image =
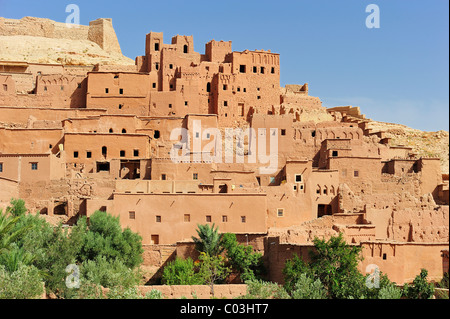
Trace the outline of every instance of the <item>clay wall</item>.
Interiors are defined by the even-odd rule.
[[[260,194],[152,194],[124,194],[114,193],[114,215],[120,216],[121,226],[129,227],[134,231],[139,232],[143,238],[143,244],[170,244],[190,237],[196,234],[197,224],[204,224],[208,222],[215,223],[223,232],[246,233],[265,233],[267,228],[266,219],[266,194]],[[134,219],[130,219],[130,212],[134,212]],[[156,216],[160,216],[159,222]]]
[[[60,143],[63,135],[62,129],[4,129],[0,128],[0,150],[5,154],[45,154],[57,149],[58,144]]]

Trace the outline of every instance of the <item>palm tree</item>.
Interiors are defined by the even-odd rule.
[[[20,216],[13,216],[7,213],[0,210],[0,254],[8,250],[10,246],[15,240],[21,236],[33,227],[31,225],[23,227],[17,230],[14,229],[20,218]]]
[[[196,245],[196,249],[200,252],[204,252],[210,256],[216,256],[221,254],[224,249],[222,244],[223,238],[223,234],[219,234],[218,227],[216,229],[214,223],[211,228],[208,224],[204,225],[197,225],[197,233],[199,238],[192,236],[192,238]]]

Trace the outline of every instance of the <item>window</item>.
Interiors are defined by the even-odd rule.
[[[286,129],[281,129],[281,134],[282,136],[286,136]]]
[[[237,91],[240,92],[241,90],[241,88],[239,87],[237,87]]]
[[[159,70],[159,63],[155,63],[155,69],[158,70]]]
[[[184,222],[190,222],[190,214],[184,214]]]
[[[154,45],[154,49],[155,51],[159,51],[159,43],[155,43]]]
[[[297,191],[297,185],[293,185],[293,190],[296,191]]]
[[[186,55],[188,52],[188,45],[184,45],[183,50],[183,51]]]
[[[257,96],[257,99],[260,100],[261,98],[261,96]]]
[[[246,223],[246,216],[241,216],[241,221],[242,223]]]
[[[208,134],[206,135],[207,139],[210,139],[211,135],[210,133],[206,133]]]
[[[246,65],[240,65],[240,70],[239,68],[240,72],[241,73],[246,73]]]
[[[88,158],[92,158],[92,152],[91,151],[87,151],[86,153],[86,157]]]
[[[279,217],[283,217],[284,215],[284,209],[278,209],[277,212],[277,216]]]
[[[74,151],[73,156],[74,158],[78,158],[79,156],[79,152],[78,151]]]
[[[188,106],[188,101],[185,101],[185,106]]]
[[[138,157],[139,155],[139,150],[135,150],[134,149],[133,154],[134,157]]]
[[[51,144],[49,144],[49,149],[52,149],[53,147],[53,145]]]
[[[156,216],[156,223],[161,223],[161,216]]]
[[[64,86],[59,87],[61,88],[61,91],[64,91]]]
[[[169,108],[171,109],[172,108],[172,104],[169,104]]]
[[[224,107],[227,107],[228,106],[228,102],[226,101],[224,101]]]
[[[3,172],[3,163],[0,163],[0,173]]]
[[[206,215],[206,222],[211,223],[212,219],[212,217],[208,215],[207,217]]]
[[[302,181],[302,175],[300,174],[296,174],[295,177],[295,182],[297,183],[301,183]]]
[[[44,91],[47,91],[48,90],[47,86],[44,86]]]
[[[169,69],[173,69],[173,64],[169,64]]]
[[[199,138],[200,137],[200,133],[198,132],[196,132],[196,136],[194,137]]]
[[[119,109],[122,109],[123,108],[123,104],[119,104]]]
[[[133,219],[134,220],[136,218],[135,211],[129,211],[129,219]]]
[[[107,155],[107,148],[108,147],[104,146],[102,148],[102,157],[103,155],[106,159]]]
[[[124,150],[121,150],[120,153],[120,157],[125,157],[126,153]]]
[[[260,72],[262,74],[266,73],[265,72],[265,68],[263,67],[261,67]]]
[[[315,137],[316,135],[316,131],[315,130],[311,132],[312,137]]]
[[[354,172],[354,177],[359,177],[359,172],[360,171],[356,170]]]
[[[194,173],[193,176],[193,180],[198,180],[198,173]]]
[[[122,89],[123,88],[119,89],[119,94],[123,95],[124,94],[124,90]]]
[[[211,92],[211,84],[209,81],[207,84],[207,89],[206,87],[207,92]]]
[[[161,138],[160,137],[160,131],[159,130],[155,130],[154,134],[154,138],[157,139]]]
[[[156,83],[153,83],[152,86],[152,88],[156,88]]]
[[[270,177],[270,184],[271,184],[275,182],[275,177]]]
[[[114,132],[112,128],[110,128],[109,131],[109,133],[113,133]]]
[[[332,151],[332,155],[333,157],[337,157],[338,155],[338,151]]]
[[[105,88],[105,93],[108,94],[109,92],[109,88]]]
[[[271,73],[274,74],[275,74],[275,69],[273,66],[271,69]]]
[[[253,73],[257,73],[257,68],[255,65],[253,68]]]
[[[159,243],[159,235],[151,235],[151,240],[150,244],[154,245],[158,245]]]
[[[34,170],[38,170],[38,163],[31,163],[31,169]]]
[[[383,260],[386,260],[387,258],[387,254],[385,253],[383,253]]]
[[[114,77],[114,79],[118,79],[119,77],[119,75],[117,73]]]
[[[127,133],[126,129],[122,129],[122,133],[125,134]]]
[[[223,85],[223,90],[227,90],[227,85]]]
[[[161,176],[161,180],[166,180],[167,178],[166,174],[162,174]]]
[[[8,86],[6,85],[8,84],[3,84],[3,87],[4,91],[7,91]]]
[[[228,223],[228,216],[224,215],[222,217],[222,222],[226,223],[227,221]]]

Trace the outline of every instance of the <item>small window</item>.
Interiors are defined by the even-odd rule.
[[[356,170],[354,172],[354,177],[359,177],[359,172],[360,171]]]
[[[154,45],[154,49],[155,51],[159,51],[159,43],[155,43]]]
[[[64,91],[64,86],[59,87],[61,88],[61,91]]]
[[[154,134],[154,138],[157,139],[161,138],[160,137],[160,131],[159,130],[155,130]]]
[[[159,70],[159,63],[155,63],[155,69],[158,70]]]
[[[225,117],[229,116],[227,115],[229,114],[225,113]]]
[[[79,156],[79,152],[78,151],[74,151],[73,156],[74,158],[78,158]]]
[[[173,64],[169,64],[169,69],[173,69]]]
[[[77,84],[78,89],[82,88],[82,84],[80,83]]]
[[[119,104],[119,109],[122,109],[123,108],[123,104]]]
[[[253,68],[253,73],[257,73],[257,68],[255,65]]]
[[[114,132],[112,128],[110,128],[109,131],[109,133],[113,133]]]
[[[241,216],[241,221],[242,223],[246,223],[246,216]]]
[[[169,108],[171,109],[172,108],[172,104],[169,104]]]
[[[183,51],[186,55],[188,52],[188,45],[184,45],[183,50]]]
[[[198,132],[197,131],[195,137],[198,138],[200,137],[200,133]]]
[[[209,82],[208,81],[206,91],[209,92],[211,92],[211,83]]]
[[[105,88],[105,93],[108,94],[109,92],[109,88]]]
[[[120,88],[122,89],[119,89],[119,94],[123,95],[124,93],[124,89]]]
[[[91,151],[87,151],[86,153],[86,157],[88,158],[92,158],[92,152]]]
[[[224,107],[227,107],[228,105],[228,101],[224,101]]]
[[[301,183],[303,181],[302,176],[301,174],[296,174],[295,177],[295,182],[297,183]]]
[[[161,180],[167,180],[167,178],[166,174],[162,174],[161,176]]]
[[[210,133],[207,133],[206,138],[209,139],[210,139],[211,135]]]
[[[106,157],[107,155],[107,148],[108,147],[104,146],[102,148],[102,156]]]
[[[153,83],[152,86],[152,88],[156,88],[156,83]]]
[[[156,223],[161,223],[161,216],[156,216]]]
[[[194,173],[193,176],[193,180],[198,180],[198,173]]]
[[[52,149],[53,147],[53,145],[51,144],[49,144],[49,149]]]
[[[155,245],[159,245],[159,235],[151,235],[151,240],[150,244]]]
[[[184,222],[190,222],[190,214],[184,214]]]
[[[0,163],[0,173],[3,172],[3,163]]]
[[[122,129],[122,133],[125,134],[127,133],[126,129]]]
[[[240,92],[241,90],[241,88],[239,87],[237,87],[237,91]]]
[[[260,100],[261,98],[261,96],[257,96],[257,99]]]
[[[386,260],[387,258],[387,254],[385,253],[383,253],[383,260]]]
[[[185,101],[185,106],[188,106],[188,101]]]
[[[246,73],[246,65],[240,65],[240,70],[239,68],[240,72],[241,73]]]
[[[125,157],[126,153],[124,150],[121,150],[120,153],[120,157]]]
[[[277,212],[277,216],[279,217],[283,217],[284,215],[284,209],[278,209]]]
[[[275,69],[273,66],[271,69],[271,73],[274,74],[275,74]]]
[[[212,217],[208,215],[207,217],[206,215],[206,221],[207,223],[211,223],[212,219]]]
[[[293,185],[293,190],[296,191],[297,191],[297,185]]]
[[[338,155],[338,151],[332,151],[332,155],[333,157],[337,157]]]
[[[38,170],[38,163],[31,163],[31,170]]]
[[[114,77],[114,79],[118,79],[119,77],[119,75],[117,73]]]
[[[227,90],[227,85],[223,85],[223,89],[224,91]]]
[[[316,135],[316,131],[315,130],[311,132],[312,137],[315,137]]]
[[[134,157],[138,157],[139,155],[139,150],[135,150],[134,149],[133,154]]]
[[[282,136],[286,136],[286,129],[281,129],[281,134]]]
[[[47,86],[44,86],[44,91],[47,91],[48,90]]]
[[[129,219],[133,219],[133,221],[136,217],[136,215],[135,211],[129,211]]]
[[[260,72],[262,74],[266,73],[265,72],[265,68],[263,67],[261,67]]]
[[[224,215],[222,217],[222,222],[226,223],[227,221],[228,223],[228,216]]]

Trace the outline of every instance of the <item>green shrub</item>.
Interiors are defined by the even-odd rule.
[[[301,274],[299,278],[295,284],[291,296],[294,299],[327,299],[327,292],[323,285],[319,279],[314,280],[305,274]]]
[[[432,283],[428,283],[427,279],[428,273],[427,269],[422,269],[420,274],[416,276],[414,280],[412,285],[405,284],[404,289],[404,295],[409,299],[431,299],[434,294],[434,286]]]
[[[242,299],[290,299],[289,295],[283,287],[276,283],[259,280],[255,280],[246,282],[247,286],[247,294],[244,296],[242,296]]]
[[[392,286],[388,286],[381,288],[380,289],[378,293],[378,299],[399,299],[402,297],[402,293],[403,294],[401,289],[391,285]]]
[[[7,271],[4,266],[0,266],[0,299],[39,299],[42,295],[44,291],[43,287],[43,282],[38,269],[33,266],[28,266],[20,264],[17,270],[13,272]]]
[[[194,261],[190,257],[184,260],[178,257],[173,261],[169,262],[164,268],[162,278],[162,283],[166,285],[193,285],[202,284],[201,280],[195,271]]]

